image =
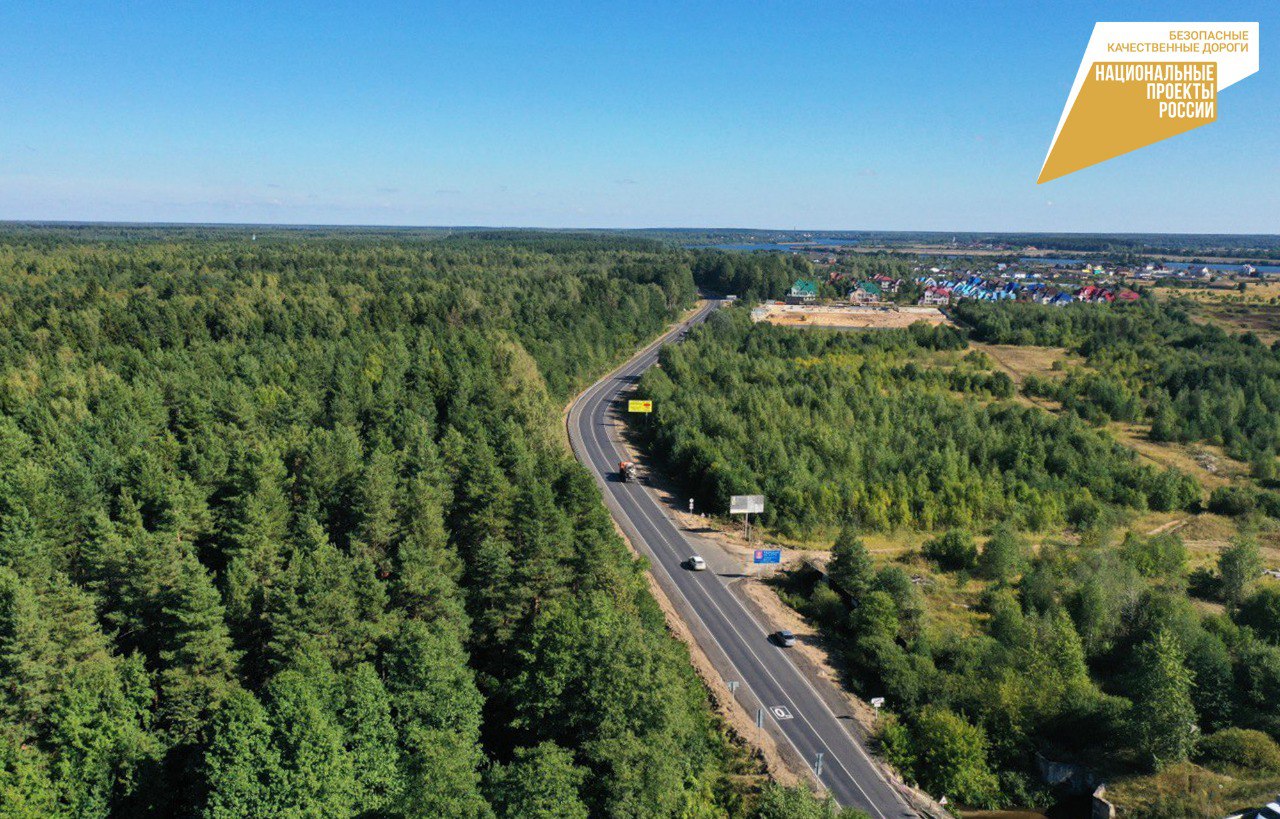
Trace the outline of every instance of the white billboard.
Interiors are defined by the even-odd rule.
[[[759,514],[764,512],[764,495],[731,495],[730,514]]]

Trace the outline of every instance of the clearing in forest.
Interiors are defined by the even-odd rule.
[[[950,323],[945,315],[935,307],[906,306],[868,307],[836,305],[790,305],[779,303],[768,303],[756,308],[753,312],[752,320],[792,327],[822,327],[846,329],[880,329],[905,328],[917,322],[925,322],[931,325],[938,325]]]

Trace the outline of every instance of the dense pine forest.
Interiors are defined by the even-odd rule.
[[[695,298],[694,269],[715,263],[649,241],[563,235],[472,235],[188,229],[7,228],[0,237],[0,816],[405,817],[826,817],[833,813],[802,792],[764,786],[716,721],[684,648],[667,634],[638,562],[617,537],[590,476],[566,454],[558,413],[571,394],[656,333]]]
[[[675,479],[710,509],[725,510],[729,494],[763,492],[773,534],[834,545],[824,573],[805,566],[778,576],[777,591],[818,625],[849,686],[865,697],[887,697],[879,741],[888,760],[930,792],[972,806],[1051,805],[1061,794],[1043,783],[1041,761],[1068,764],[1097,781],[1163,782],[1141,816],[1210,816],[1280,788],[1280,585],[1262,579],[1257,533],[1273,530],[1274,477],[1277,353],[1252,339],[1196,324],[1174,306],[1057,308],[963,303],[958,312],[971,331],[946,327],[858,333],[752,325],[746,310],[724,310],[684,344],[663,352],[661,369],[646,374],[640,388],[656,405],[641,434]],[[1144,419],[1162,439],[1217,442],[1253,461],[1258,479],[1208,494],[1186,473],[1147,466],[1097,425],[1110,418]],[[1195,514],[1203,505],[1240,518],[1242,535],[1207,566],[1194,567],[1178,534],[1127,532],[1122,522],[1150,509]],[[1055,380],[1028,378],[1025,390],[1063,402],[1056,412],[1018,400],[1012,381],[964,338],[969,333],[993,342],[1066,346],[1086,361]],[[891,557],[874,554],[865,541],[896,529],[919,533],[918,546]]]

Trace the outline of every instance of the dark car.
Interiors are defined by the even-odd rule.
[[[791,647],[795,645],[796,641],[795,635],[791,631],[783,629],[775,633],[775,638],[778,644],[783,647]]]

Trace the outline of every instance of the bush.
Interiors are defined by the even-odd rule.
[[[1280,587],[1272,586],[1264,586],[1243,601],[1235,618],[1239,624],[1251,627],[1260,638],[1280,645]]]
[[[1232,486],[1224,486],[1216,489],[1212,492],[1208,504],[1209,511],[1218,514],[1229,516],[1236,516],[1246,514],[1253,511],[1257,508],[1258,500],[1256,492],[1249,488]]]
[[[1025,569],[1029,550],[1026,544],[1011,531],[1005,527],[999,527],[986,544],[978,561],[979,572],[984,578],[1005,582],[1011,580]]]
[[[911,735],[912,746],[916,759],[916,775],[928,792],[949,797],[964,804],[979,807],[993,807],[999,790],[997,777],[990,769],[987,757],[988,744],[985,732],[950,710],[930,705],[921,710],[915,721]]]
[[[808,602],[808,612],[815,620],[825,625],[841,624],[847,619],[848,613],[843,599],[826,582],[821,582],[816,585]]]
[[[1200,566],[1191,572],[1188,579],[1188,591],[1191,596],[1206,600],[1214,600],[1219,598],[1221,594],[1221,584],[1217,575],[1209,567]]]
[[[1188,556],[1184,542],[1175,534],[1168,534],[1143,537],[1130,532],[1126,536],[1120,548],[1120,555],[1141,574],[1145,577],[1175,579],[1182,576]]]
[[[971,570],[976,566],[978,554],[977,546],[971,534],[965,530],[953,529],[938,538],[933,538],[925,543],[922,550],[925,557],[936,562],[942,569],[953,571]]]
[[[878,736],[882,754],[887,761],[904,776],[910,776],[916,763],[909,733],[905,726],[892,713],[882,713]]]
[[[859,810],[851,808],[842,809],[829,798],[819,800],[803,786],[785,787],[769,782],[762,791],[755,809],[751,815],[752,819],[866,819],[867,814]]]
[[[1220,593],[1224,603],[1230,606],[1236,606],[1241,603],[1248,588],[1261,572],[1262,564],[1258,544],[1250,538],[1241,538],[1219,554],[1218,564],[1220,579]]]
[[[1264,774],[1280,774],[1280,746],[1266,734],[1260,731],[1238,728],[1229,728],[1206,736],[1199,743],[1196,760],[1206,767],[1221,773],[1233,774],[1242,771]]]

